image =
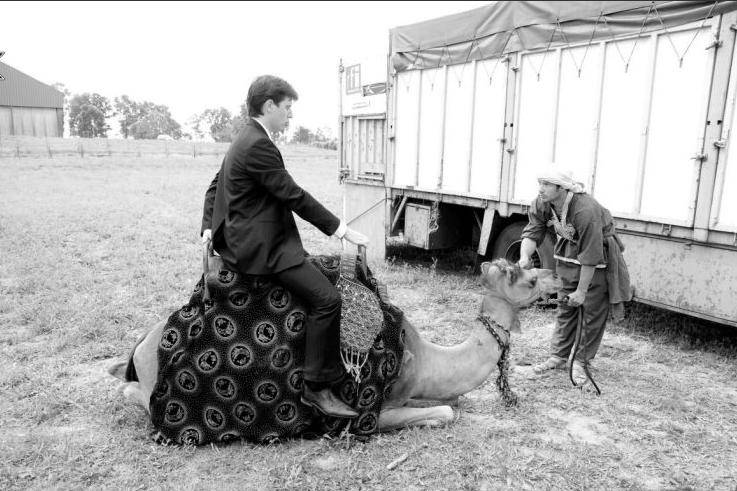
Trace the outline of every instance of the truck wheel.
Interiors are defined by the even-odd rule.
[[[527,222],[514,222],[505,227],[494,242],[492,256],[494,258],[505,258],[510,261],[515,263],[519,261],[520,255],[521,240],[520,236]],[[547,234],[545,239],[532,256],[532,260],[535,268],[554,269],[553,246]]]

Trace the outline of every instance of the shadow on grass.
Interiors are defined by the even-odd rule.
[[[737,328],[731,326],[719,324],[635,302],[630,302],[625,309],[625,320],[618,324],[610,324],[609,331],[614,332],[643,336],[654,342],[673,345],[682,350],[699,350],[730,358],[737,358]]]
[[[388,243],[386,253],[386,259],[391,264],[404,263],[411,266],[428,267],[437,271],[452,273],[475,275],[479,272],[479,267],[483,260],[472,247],[454,248],[443,250],[427,250],[401,243]]]

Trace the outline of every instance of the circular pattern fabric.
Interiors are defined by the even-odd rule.
[[[318,416],[300,401],[303,385],[304,341],[307,306],[298,297],[267,277],[242,275],[221,267],[211,271],[207,278],[210,300],[203,302],[203,278],[195,287],[189,303],[170,315],[158,346],[159,373],[150,401],[151,420],[158,431],[157,442],[195,445],[244,439],[258,443],[266,443],[285,438],[326,433],[336,435],[345,428],[347,420]],[[335,392],[345,402],[359,412],[359,417],[350,422],[350,431],[359,435],[369,435],[377,431],[379,414],[384,400],[391,392],[391,385],[399,373],[404,346],[401,328],[402,311],[383,300],[381,306],[384,317],[384,329],[373,344],[359,385],[347,373],[336,386]],[[307,258],[334,284],[338,281],[340,261],[338,256],[319,256]],[[378,294],[379,285],[368,270],[366,276],[357,266],[357,279]]]

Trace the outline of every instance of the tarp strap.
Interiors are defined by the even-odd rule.
[[[442,65],[445,55],[447,54],[449,65],[452,61],[452,58],[451,58],[449,49],[447,44],[445,44],[437,65],[436,67],[436,71],[433,75],[433,77],[430,83],[431,87],[431,90],[434,90],[435,83],[439,70]]]
[[[476,46],[478,47],[478,41],[475,35],[472,41],[470,48],[463,63],[461,66],[460,76],[458,77],[457,68],[453,69],[453,73],[455,77],[458,82],[458,86],[461,87],[462,85],[463,77],[465,70],[467,64],[473,51],[473,47]]]
[[[421,46],[419,44],[415,52],[415,56],[411,64],[416,66],[416,63],[419,57],[419,54],[421,50]]]
[[[635,41],[628,57],[626,60],[622,57],[622,59],[625,64],[625,73],[628,73],[628,68],[638,42],[645,28],[648,18],[649,18],[654,6],[654,1],[650,6],[641,26],[641,28],[638,34],[635,38]],[[618,50],[619,51],[618,43],[614,43]],[[606,22],[606,17],[604,17],[604,18]],[[621,57],[621,50],[620,55]]]
[[[593,28],[592,33],[587,44],[582,57],[580,64],[577,61],[573,53],[572,48],[567,50],[571,58],[573,63],[577,70],[578,78],[580,78],[586,57],[595,35],[597,30],[597,27],[603,15],[603,11],[597,18]],[[559,19],[557,19],[558,27],[566,43],[567,47],[571,48],[570,47],[570,42],[565,34],[561,25]]]
[[[553,40],[560,24],[558,20],[554,29],[543,54],[543,57],[540,63],[539,68],[536,68],[529,57],[527,59],[530,64],[535,71],[537,76],[537,81],[540,81],[540,77],[543,66]],[[526,49],[523,44],[523,49],[527,50]]]
[[[679,53],[671,37],[671,33],[667,29],[657,8],[653,2],[652,8],[657,16],[657,18],[666,34],[669,41],[679,62],[679,68],[682,67],[683,60],[688,51],[697,37],[701,32],[708,18],[710,18],[714,9],[718,3],[718,0],[712,5],[706,17],[703,19],[701,24],[694,34],[691,40],[682,54]]]
[[[497,59],[490,73],[485,64],[482,65],[488,77],[490,86],[492,84],[493,76],[501,60],[507,56],[504,52],[507,46],[513,35],[517,32],[516,27],[510,31],[508,36],[502,48],[501,53]],[[483,61],[483,54],[479,45],[478,49],[482,56],[479,61]]]

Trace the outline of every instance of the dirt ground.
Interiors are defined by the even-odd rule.
[[[594,365],[594,376],[604,392],[600,397],[572,388],[563,370],[541,378],[530,378],[530,365],[545,358],[555,310],[536,306],[521,313],[523,332],[513,338],[511,384],[521,399],[517,408],[503,407],[493,377],[458,401],[454,424],[435,429],[407,429],[374,436],[364,444],[348,438],[286,441],[267,445],[244,443],[193,448],[162,447],[149,440],[151,426],[143,410],[123,401],[118,382],[104,371],[115,360],[126,356],[137,336],[187,300],[200,273],[199,232],[203,194],[220,163],[213,158],[10,158],[0,159],[0,368],[0,489],[12,489],[420,489],[737,489],[737,378],[735,333],[634,306],[626,323],[609,327]],[[475,321],[482,293],[471,262],[463,255],[434,258],[396,248],[385,263],[371,265],[377,277],[388,285],[390,297],[427,339],[448,346],[464,340]],[[288,146],[284,152],[289,169],[300,183],[337,214],[341,209],[341,189],[336,180],[335,152]],[[340,244],[299,221],[307,250],[317,253],[337,253]]]

